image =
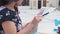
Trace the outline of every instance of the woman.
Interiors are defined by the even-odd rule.
[[[22,1],[23,0],[0,0],[0,34],[26,34],[30,31],[31,31],[33,27],[37,24],[39,24],[37,23],[41,20],[41,16],[38,16],[38,15],[34,17],[34,18],[27,26],[23,28],[22,26],[22,22],[20,18],[19,18],[17,6],[21,5]]]

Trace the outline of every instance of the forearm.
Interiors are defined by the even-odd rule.
[[[34,26],[32,23],[29,23],[24,29],[17,33],[20,34],[26,34],[30,31],[31,31]]]
[[[24,29],[17,33],[20,34],[26,34],[30,31],[31,31],[34,26],[38,24],[41,20],[40,16],[36,17],[24,28]]]

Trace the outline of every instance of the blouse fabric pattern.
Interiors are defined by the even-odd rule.
[[[3,29],[2,24],[4,21],[12,21],[16,24],[15,25],[18,33],[21,29],[22,31],[22,22],[17,12],[18,11],[13,11],[8,9],[8,8],[1,6],[0,9],[0,34],[5,34]]]

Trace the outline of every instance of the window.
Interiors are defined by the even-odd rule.
[[[59,7],[60,5],[60,0],[59,1]]]
[[[29,6],[29,0],[23,0],[22,6]]]

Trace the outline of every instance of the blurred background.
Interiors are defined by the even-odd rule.
[[[58,7],[60,5],[60,1],[59,3],[60,0],[27,0],[23,0],[22,6],[30,6],[30,8],[40,9],[42,7]]]
[[[42,18],[42,21],[33,28],[32,31],[29,32],[29,34],[36,34],[37,33],[37,34],[58,34],[57,32],[58,32],[58,27],[60,27],[60,26],[59,26],[60,24],[59,25],[55,26],[57,22],[55,21],[55,18],[56,20],[60,21],[60,0],[23,0],[23,2],[21,6],[18,6],[19,9],[18,9],[20,11],[20,14],[19,14],[22,20],[22,23],[24,27],[30,21],[34,18],[34,16],[36,16],[36,14],[38,14],[38,13],[43,11],[44,14],[48,12],[50,13]],[[44,10],[44,11],[43,11]],[[59,23],[60,23],[60,22]]]

